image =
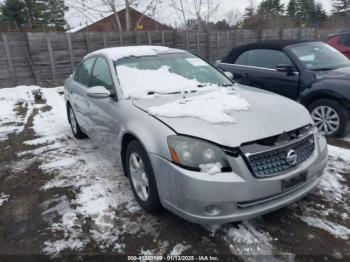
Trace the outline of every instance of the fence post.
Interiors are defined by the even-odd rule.
[[[105,32],[102,32],[102,36],[103,40],[104,48],[108,47],[108,45],[107,36]]]
[[[148,40],[148,44],[151,45],[152,45],[152,37],[150,31],[148,31],[147,34]]]
[[[86,30],[85,37],[87,48],[87,53],[90,53],[90,45],[89,32],[87,31]]]
[[[14,69],[11,53],[9,46],[7,37],[5,33],[2,33],[2,39],[4,44],[6,57],[9,69],[14,85],[17,85],[17,80],[16,75]]]
[[[47,46],[49,54],[50,66],[51,64],[52,77],[55,85],[57,85],[56,71],[55,66],[54,56],[53,53],[51,41],[51,34],[49,33],[47,33]]]
[[[189,35],[187,29],[185,32],[185,49],[189,51]]]
[[[197,54],[198,55],[200,55],[200,34],[198,30],[197,30],[196,34],[197,46],[197,51],[198,49]]]
[[[161,33],[162,45],[165,46],[165,34],[163,30]]]
[[[121,32],[119,32],[120,44],[120,46],[123,46],[123,33]]]
[[[207,58],[210,62],[212,58],[211,44],[210,33],[210,31],[207,31]]]
[[[75,67],[75,60],[73,50],[71,38],[71,34],[67,33],[66,35],[67,35],[68,48],[69,52],[70,60],[72,71],[74,71]]]
[[[177,48],[178,46],[178,40],[177,31],[175,30],[173,30],[173,44],[174,48]]]

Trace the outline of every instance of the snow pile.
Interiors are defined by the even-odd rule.
[[[348,149],[344,149],[337,147],[328,145],[329,157],[328,166],[322,178],[318,187],[321,195],[331,200],[339,202],[343,202],[343,197],[349,195],[349,190],[348,186],[344,184],[345,178],[339,173],[347,170],[350,166],[350,152]]]
[[[248,221],[245,221],[235,227],[232,227],[228,229],[227,235],[225,239],[229,244],[231,251],[235,254],[245,256],[257,256],[261,255],[268,256],[272,256],[272,249],[273,247],[271,242],[274,240],[271,237],[268,232],[265,232],[259,229]]]
[[[221,163],[217,162],[218,163],[204,164],[199,165],[201,172],[209,174],[214,174],[221,173],[223,167]]]
[[[335,237],[338,238],[345,240],[348,240],[350,236],[350,229],[347,228],[341,225],[325,220],[320,218],[310,217],[301,217],[302,220],[309,225],[326,231]]]
[[[191,117],[196,118],[215,124],[223,124],[227,123],[229,124],[236,123],[235,119],[229,113],[233,111],[247,111],[251,108],[248,102],[243,98],[235,94],[235,91],[224,88],[220,88],[220,89],[204,94],[179,99],[173,102],[158,106],[148,108],[148,112],[153,115],[156,116],[172,118],[183,117]]]
[[[158,46],[128,46],[126,47],[118,47],[101,49],[93,52],[88,55],[88,56],[93,55],[105,55],[110,59],[115,61],[128,57],[152,56],[156,55],[160,52],[164,52],[169,50],[169,48],[168,47]]]
[[[29,117],[32,113],[34,108],[35,96],[35,91],[40,87],[34,86],[19,86],[15,88],[8,88],[0,89],[0,140],[7,140],[8,134],[16,132],[16,133],[21,132],[28,121]]]
[[[139,99],[145,98],[149,98],[154,97],[147,94],[150,92],[154,92],[156,96],[158,93],[163,94],[168,93],[190,91],[198,89],[199,82],[195,80],[189,79],[177,74],[170,72],[168,66],[163,66],[156,70],[143,70],[122,65],[117,67],[118,77],[121,84],[122,89],[124,97],[129,98],[129,97]]]
[[[10,196],[4,193],[1,193],[0,196],[0,207],[4,205],[8,200]]]
[[[173,248],[169,254],[171,256],[179,256],[184,252],[190,248],[192,247],[189,245],[184,245],[180,243],[181,244],[176,244]]]

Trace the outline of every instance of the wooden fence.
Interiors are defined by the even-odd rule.
[[[151,32],[121,33],[109,33],[105,32],[93,33],[76,33],[72,34],[64,33],[1,33],[0,42],[0,88],[21,85],[28,85],[35,84],[43,86],[49,86],[62,85],[65,79],[72,73],[76,66],[86,54],[101,48],[132,45],[160,45],[188,50],[208,60],[213,61],[220,59],[224,56],[234,47],[258,41],[277,39],[298,39],[325,40],[328,34],[337,30],[320,30],[309,28],[297,29],[268,30],[258,33],[252,30],[219,31],[215,32],[173,31]]]

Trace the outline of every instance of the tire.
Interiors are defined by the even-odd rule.
[[[344,137],[347,127],[348,117],[348,113],[346,109],[341,104],[334,100],[330,99],[321,99],[311,103],[308,109],[316,125],[323,134],[330,137]],[[328,123],[326,128],[324,122]],[[329,131],[327,133],[325,128]],[[334,123],[338,122],[337,125]]]
[[[75,114],[71,106],[69,105],[68,104],[67,111],[68,118],[72,131],[72,132],[75,138],[79,139],[83,139],[88,137],[87,136],[81,129],[76,119]]]
[[[127,148],[126,153],[125,161],[126,171],[129,178],[130,184],[135,197],[140,206],[146,211],[149,212],[159,210],[161,207],[156,183],[151,163],[145,150],[140,143],[135,140],[130,142]],[[144,167],[136,172],[135,158],[136,156],[137,161],[141,160],[140,164]],[[148,188],[147,192],[148,194],[146,197],[143,190],[141,188]],[[147,183],[145,182],[146,180],[147,177]]]

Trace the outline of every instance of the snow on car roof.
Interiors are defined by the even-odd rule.
[[[150,56],[160,54],[158,53],[173,51],[180,52],[184,52],[184,51],[167,47],[161,46],[127,46],[123,47],[117,47],[101,49],[93,52],[87,55],[85,58],[97,55],[104,55],[108,57],[110,59],[115,61],[123,58],[128,57]]]

